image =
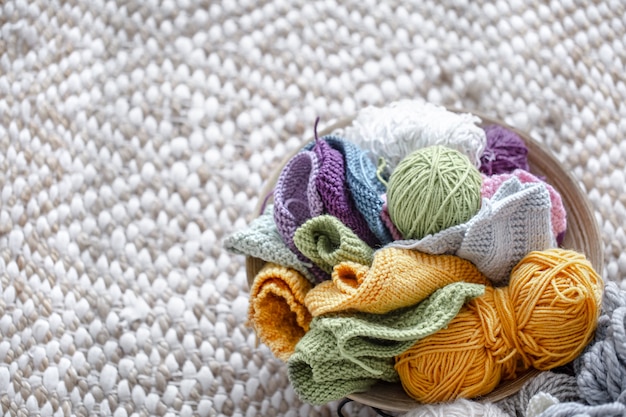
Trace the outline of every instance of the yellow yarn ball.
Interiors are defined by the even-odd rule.
[[[396,357],[396,367],[405,390],[410,396],[423,403],[447,401],[459,398],[471,398],[491,392],[502,379],[514,379],[519,372],[531,367],[545,371],[566,364],[578,356],[593,337],[601,306],[603,283],[601,278],[582,254],[564,248],[529,253],[512,271],[509,287],[486,287],[484,295],[471,300],[445,328],[417,342],[408,350]]]

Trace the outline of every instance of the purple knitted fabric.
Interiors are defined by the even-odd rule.
[[[332,148],[329,144],[322,140],[316,140],[313,150],[318,159],[319,165],[319,172],[315,179],[316,186],[327,214],[334,216],[350,229],[362,240],[371,247],[378,245],[380,242],[371,230],[362,214],[357,210],[348,190],[346,182],[344,161],[343,156],[340,152]]]
[[[274,192],[274,219],[278,231],[287,247],[297,255],[300,260],[309,263],[311,262],[299,251],[294,243],[293,238],[296,230],[309,219],[323,214],[324,208],[319,194],[316,188],[316,179],[319,173],[319,162],[314,152],[308,151],[301,151],[289,160],[280,173]],[[314,264],[309,269],[319,282],[331,278]]]

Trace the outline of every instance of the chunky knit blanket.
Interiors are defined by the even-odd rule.
[[[154,0],[0,0],[0,415],[330,416],[338,404],[314,407],[301,403],[288,383],[286,366],[260,344],[246,324],[248,289],[242,256],[227,254],[222,245],[223,238],[255,217],[262,187],[284,157],[312,137],[315,117],[321,117],[320,129],[371,104],[379,106],[404,98],[418,98],[451,107],[480,111],[528,131],[550,149],[586,190],[602,230],[606,279],[621,282],[626,275],[626,121],[624,66],[626,62],[626,9],[620,0],[548,1],[429,0],[412,2],[269,0],[262,1]],[[373,411],[352,403],[343,412],[368,416]]]

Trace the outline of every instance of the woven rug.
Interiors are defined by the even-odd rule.
[[[222,238],[254,217],[260,189],[284,157],[311,136],[316,115],[325,126],[368,105],[381,105],[403,98],[419,98],[452,107],[477,110],[529,132],[549,147],[587,192],[602,230],[606,279],[623,282],[626,272],[626,157],[625,8],[621,1],[481,1],[457,0],[412,2],[270,0],[229,2],[183,0],[113,1],[6,0],[0,3],[0,409],[4,415],[330,416],[338,404],[315,408],[300,402],[287,382],[286,370],[245,326],[248,290],[243,257],[230,255],[222,249]],[[344,412],[364,416],[375,414],[369,408],[349,404]]]

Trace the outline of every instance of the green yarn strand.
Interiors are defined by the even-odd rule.
[[[373,250],[350,229],[334,216],[326,215],[321,215],[308,220],[295,231],[294,242],[300,252],[327,273],[331,273],[335,265],[344,261],[351,261],[366,265],[371,265],[373,257]]]
[[[431,146],[414,152],[401,161],[391,175],[387,192],[388,210],[391,219],[405,239],[420,239],[427,235],[432,234],[467,221],[479,211],[481,202],[480,193],[482,182],[480,173],[465,155],[453,149],[442,146]]]

